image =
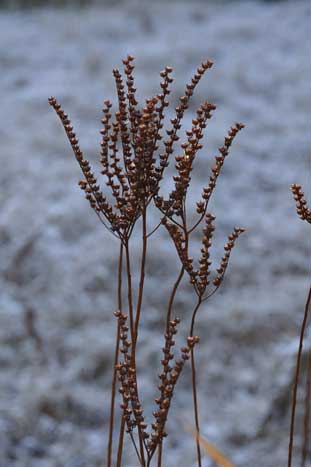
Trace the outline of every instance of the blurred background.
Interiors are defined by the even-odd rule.
[[[0,2],[0,84],[1,92],[0,121],[1,161],[0,184],[0,467],[88,467],[104,465],[115,321],[112,314],[116,306],[115,282],[117,242],[102,227],[77,188],[80,173],[62,129],[46,100],[51,95],[57,96],[72,119],[86,155],[95,163],[99,152],[101,107],[104,97],[117,101],[111,69],[122,65],[121,59],[129,53],[136,57],[136,80],[140,99],[158,93],[159,71],[169,64],[174,68],[173,92],[170,97],[171,113],[196,67],[208,57],[215,63],[201,82],[184,121],[183,130],[189,127],[193,113],[204,99],[217,104],[215,116],[208,126],[206,144],[197,162],[191,198],[195,204],[209,176],[210,167],[229,125],[240,120],[247,126],[236,139],[213,198],[212,211],[216,216],[217,233],[214,254],[217,263],[227,235],[236,224],[248,228],[234,251],[224,286],[200,311],[197,330],[202,340],[198,351],[200,415],[203,435],[225,453],[237,467],[273,467],[286,465],[291,390],[298,334],[310,277],[310,226],[297,218],[289,187],[291,183],[302,183],[311,201],[310,149],[311,145],[310,38],[311,1],[162,1],[43,2],[13,1]],[[139,356],[139,376],[145,406],[151,409],[160,361],[165,303],[179,267],[174,249],[164,232],[158,231],[151,241]],[[189,373],[184,372],[172,408],[164,465],[193,466],[195,462],[195,448],[190,431],[193,425]],[[185,281],[176,300],[176,312],[186,324],[195,299]],[[130,449],[124,465],[137,465]],[[204,459],[204,467],[215,465],[209,459]],[[133,252],[139,252],[138,240]]]

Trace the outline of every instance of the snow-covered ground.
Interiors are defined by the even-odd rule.
[[[185,123],[190,124],[193,110],[204,99],[212,100],[219,107],[207,131],[208,137],[194,179],[193,202],[197,199],[209,174],[212,158],[230,124],[241,120],[248,126],[238,137],[223,172],[213,204],[218,230],[216,254],[220,254],[226,235],[236,223],[249,229],[235,249],[223,290],[202,308],[197,328],[202,340],[198,351],[200,411],[203,434],[240,467],[281,467],[286,463],[290,385],[303,306],[310,277],[310,227],[297,218],[288,185],[300,181],[311,198],[310,151],[311,143],[310,36],[311,4],[308,0],[287,2],[146,2],[132,1],[77,11],[43,9],[30,12],[0,12],[0,56],[1,72],[0,139],[1,143],[0,198],[0,467],[91,467],[104,465],[105,439],[113,346],[115,297],[114,284],[116,242],[103,230],[75,184],[80,174],[57,118],[47,104],[47,96],[56,95],[71,116],[85,152],[94,160],[99,148],[101,105],[103,98],[116,98],[111,71],[128,52],[137,57],[137,85],[141,98],[157,93],[158,73],[165,65],[173,65],[175,80],[171,101],[173,107],[196,66],[207,57],[216,63],[200,85]],[[153,238],[149,258],[150,272],[144,304],[143,338],[139,352],[141,386],[147,407],[154,395],[164,310],[169,286],[178,271],[176,256],[163,231]],[[189,374],[185,371],[172,410],[165,467],[178,464],[184,467],[195,465],[195,447],[188,431],[192,426]],[[38,313],[37,327],[44,343],[40,352],[25,330],[25,312],[31,308]],[[179,314],[185,321],[195,298],[185,284],[175,304]],[[127,467],[136,466],[135,458],[128,457]]]

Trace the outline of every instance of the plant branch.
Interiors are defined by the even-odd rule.
[[[304,411],[304,422],[303,443],[302,450],[301,467],[305,467],[306,463],[308,450],[309,432],[310,421],[311,399],[311,348],[308,355],[307,372],[307,376],[305,392]]]
[[[290,427],[289,445],[288,454],[288,467],[292,467],[293,447],[295,426],[295,421],[297,398],[298,386],[300,373],[302,353],[303,347],[303,342],[305,334],[305,330],[308,318],[309,310],[311,299],[311,286],[309,292],[309,293],[307,298],[303,320],[301,328],[300,336],[299,345],[297,356],[296,368],[294,381],[292,405]]]
[[[197,454],[198,466],[201,467],[202,463],[201,457],[200,440],[200,429],[199,422],[198,407],[197,392],[196,369],[195,361],[194,348],[191,348],[191,364],[192,384],[193,400],[194,410],[194,414],[196,430],[196,438]],[[197,304],[193,312],[190,333],[190,337],[193,337],[195,318],[197,312],[200,307],[202,300],[199,296]]]
[[[115,401],[116,391],[117,373],[116,366],[118,363],[119,354],[120,334],[120,326],[118,321],[118,326],[116,340],[115,348],[114,367],[112,383],[111,392],[110,418],[109,433],[108,437],[107,460],[107,467],[111,467],[112,448],[113,442],[114,415],[115,411]],[[118,309],[122,312],[122,276],[123,254],[123,246],[120,242],[119,260],[118,265],[118,280],[117,295]],[[122,437],[122,444],[121,441],[121,431],[120,433],[120,441],[118,451],[118,456],[122,456],[123,434]]]

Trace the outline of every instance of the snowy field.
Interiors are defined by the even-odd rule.
[[[1,158],[0,185],[0,467],[103,467],[113,346],[115,297],[114,285],[116,242],[104,231],[76,186],[80,174],[59,122],[46,102],[49,95],[57,96],[74,122],[83,150],[93,162],[99,152],[101,105],[104,98],[116,99],[111,71],[128,52],[137,57],[137,85],[141,99],[158,92],[159,72],[166,65],[173,65],[175,81],[171,99],[172,110],[197,65],[208,57],[216,63],[200,84],[184,125],[187,129],[197,105],[207,98],[219,107],[207,130],[206,146],[198,162],[191,199],[196,202],[209,175],[212,160],[229,126],[237,120],[247,124],[237,139],[225,167],[213,201],[213,212],[217,217],[216,256],[220,255],[225,238],[235,224],[249,229],[235,249],[224,287],[201,310],[197,328],[202,340],[198,351],[200,412],[203,434],[229,457],[237,467],[280,467],[286,465],[290,394],[299,326],[310,276],[310,226],[298,220],[288,185],[302,182],[311,200],[310,150],[311,144],[310,33],[311,11],[310,0],[288,2],[132,2],[74,11],[45,9],[0,13],[0,84],[1,90],[0,123]],[[149,276],[144,304],[143,337],[138,356],[144,404],[149,407],[155,395],[165,305],[170,287],[178,271],[177,257],[163,231],[154,236],[149,255]],[[195,466],[195,446],[188,431],[192,426],[189,373],[185,371],[172,409],[165,466]],[[185,322],[195,298],[185,283],[175,305]],[[32,308],[37,314],[37,327],[43,341],[41,350],[27,332],[25,315]],[[135,467],[135,458],[130,455],[124,465]],[[214,465],[205,458],[204,467]]]

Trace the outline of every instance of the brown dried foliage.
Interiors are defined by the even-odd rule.
[[[198,435],[196,440],[198,466],[202,465],[199,441],[199,428],[196,373],[194,350],[200,339],[194,333],[196,315],[201,304],[215,293],[222,283],[236,241],[244,229],[236,227],[229,236],[216,273],[212,279],[210,252],[212,246],[215,218],[208,210],[208,205],[233,141],[244,125],[237,123],[231,127],[215,159],[208,182],[196,207],[198,217],[193,225],[189,226],[186,211],[186,200],[196,157],[202,148],[201,142],[206,126],[216,107],[213,103],[205,102],[198,108],[190,130],[186,131],[186,139],[175,149],[180,140],[181,123],[195,89],[204,74],[214,65],[208,60],[199,66],[180,100],[169,126],[164,132],[165,111],[169,104],[170,86],[173,80],[171,67],[167,67],[161,72],[160,93],[146,100],[142,108],[137,101],[134,77],[134,60],[132,55],[123,60],[125,81],[118,69],[113,70],[118,98],[118,110],[112,113],[112,105],[109,100],[104,101],[101,133],[102,137],[100,154],[101,174],[105,179],[109,194],[103,191],[88,160],[84,156],[68,116],[54,97],[49,98],[49,102],[59,116],[83,175],[79,184],[92,208],[100,220],[120,242],[120,254],[118,260],[118,309],[115,313],[117,326],[114,369],[112,383],[110,417],[106,464],[111,467],[115,457],[117,467],[122,464],[124,434],[129,434],[140,466],[149,466],[156,455],[158,467],[162,465],[163,440],[167,436],[166,425],[176,386],[186,362],[190,358],[191,365],[194,419]],[[151,237],[161,226],[165,227],[176,249],[180,262],[180,271],[171,291],[165,317],[164,343],[158,396],[155,400],[157,408],[153,413],[153,421],[150,429],[145,417],[140,396],[136,364],[136,351],[139,335],[145,279],[147,251]],[[172,317],[174,302],[185,272],[187,273],[197,299],[191,314],[186,345],[176,352],[174,339],[180,320]],[[142,251],[139,283],[137,289],[137,303],[134,307],[131,267],[131,252],[132,232],[139,218],[141,226]],[[176,150],[174,188],[166,200],[161,193],[161,184],[165,171]],[[188,254],[192,233],[204,222],[200,251],[196,265]],[[151,202],[159,211],[159,222],[152,231],[147,232],[147,213]],[[121,397],[121,414],[116,416],[115,405],[117,380]],[[117,417],[119,421],[118,448],[113,449]],[[123,273],[126,278],[127,304],[123,306]]]

